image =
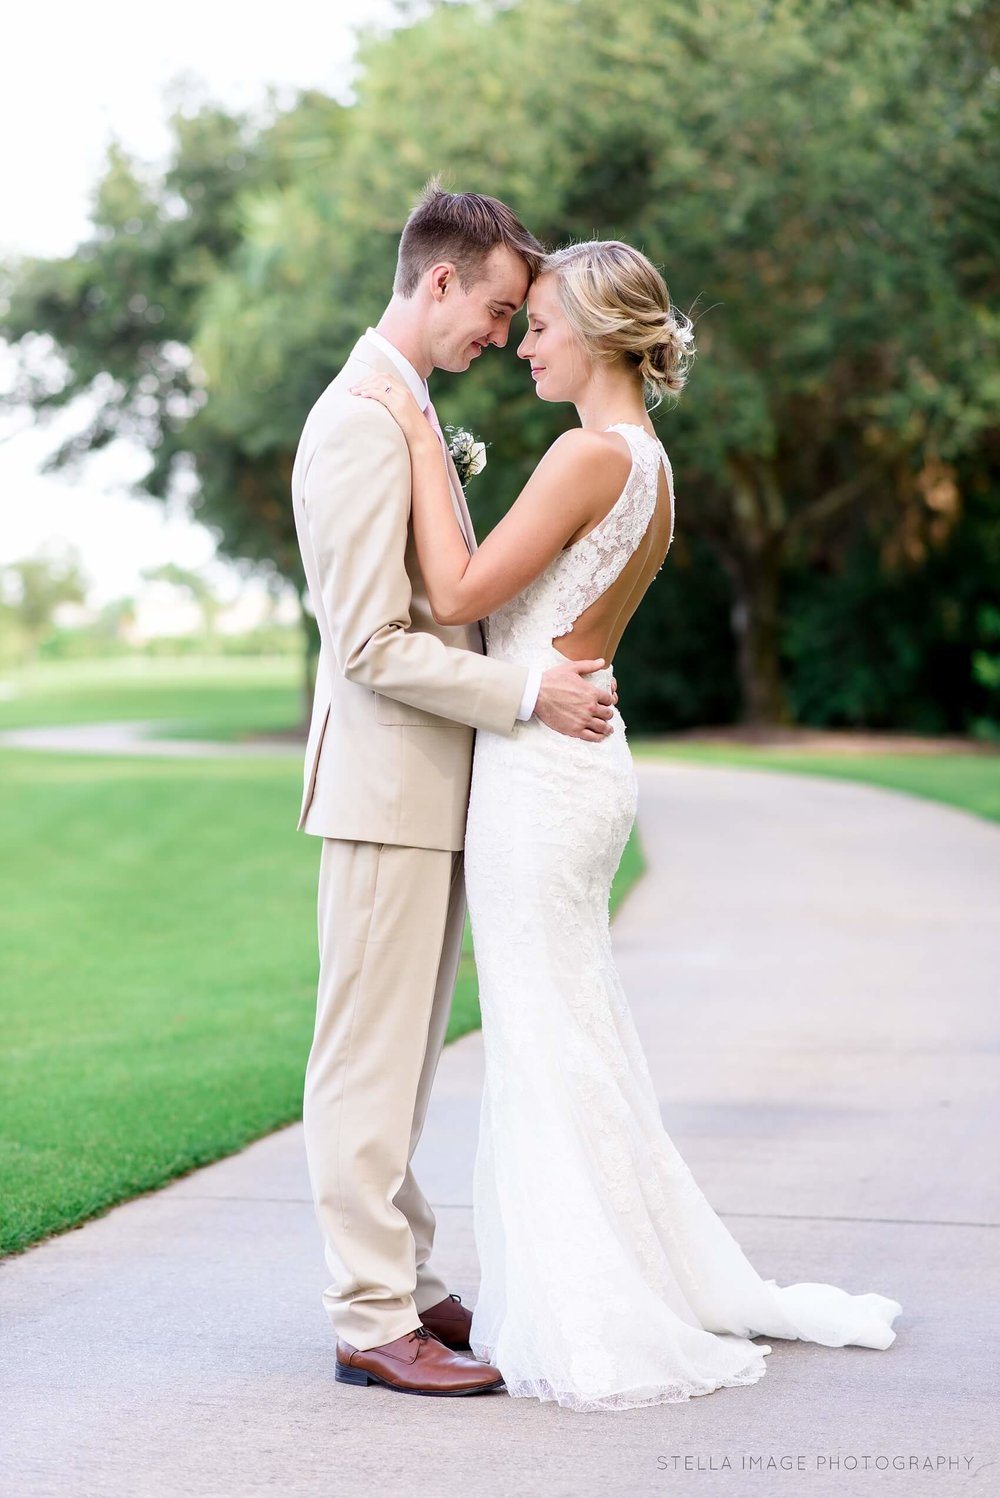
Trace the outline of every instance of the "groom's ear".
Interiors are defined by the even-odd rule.
[[[432,297],[437,302],[445,296],[449,286],[455,280],[455,266],[449,262],[442,262],[431,267],[429,274],[429,284]]]

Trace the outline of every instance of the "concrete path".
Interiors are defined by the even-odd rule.
[[[502,1395],[459,1400],[422,1399],[334,1384],[333,1339],[319,1302],[325,1276],[297,1126],[0,1266],[2,1353],[0,1492],[13,1498],[146,1498],[393,1494],[395,1498],[513,1495],[868,1495],[1000,1493],[996,1422],[1000,1221],[997,976],[1000,966],[1000,828],[926,801],[853,783],[678,764],[641,767],[640,825],[651,868],[615,919],[617,957],[660,1092],[666,1125],[708,1196],[760,1272],[783,1283],[814,1279],[895,1296],[904,1306],[890,1350],[833,1349],[775,1339],[760,1383],[649,1410],[583,1415]],[[416,1165],[438,1213],[438,1261],[453,1288],[473,1303],[478,1275],[469,1202],[483,1056],[478,1034],[446,1049]]]
[[[259,738],[249,743],[191,739],[158,738],[155,734],[165,726],[161,720],[123,720],[110,722],[21,728],[0,731],[0,748],[28,749],[35,751],[108,755],[122,754],[177,758],[220,758],[292,754],[302,757],[303,744],[282,739]]]

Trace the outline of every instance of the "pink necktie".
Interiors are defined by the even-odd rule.
[[[444,442],[444,434],[438,419],[436,411],[432,402],[429,399],[424,413],[433,428],[437,433],[443,444]]]
[[[424,413],[433,429],[437,432],[443,450],[447,453],[446,441],[432,402],[429,400]],[[460,511],[453,487],[450,482],[448,487],[452,488],[452,501],[454,510],[460,524],[471,557],[473,548],[466,533],[464,520]],[[487,652],[486,637],[481,623],[477,623],[477,627],[482,644],[483,654]]]
[[[437,434],[445,456],[447,465],[448,457],[447,443],[432,401],[428,400],[424,413],[429,423]],[[460,524],[467,547],[470,547],[464,521],[450,478],[450,467],[449,469],[449,487],[452,492],[452,498],[453,508]]]

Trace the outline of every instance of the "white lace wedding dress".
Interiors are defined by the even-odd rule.
[[[480,986],[486,1071],[474,1181],[474,1225],[482,1277],[470,1335],[474,1353],[500,1368],[511,1396],[531,1396],[583,1411],[676,1402],[762,1377],[770,1347],[747,1340],[756,1335],[886,1349],[902,1305],[878,1293],[852,1295],[830,1285],[762,1280],[700,1190],[663,1126],[654,1086],[613,960],[608,893],[636,813],[637,781],[621,718],[616,708],[613,733],[598,743],[563,736],[534,718],[517,724],[511,736],[477,733],[465,850],[466,881]],[[662,446],[643,427],[617,423],[633,454],[631,474],[615,506],[595,529],[562,552],[542,575],[487,620],[489,655],[548,666],[563,659],[552,643],[611,585],[642,538],[655,510],[661,459],[674,497],[670,465]]]

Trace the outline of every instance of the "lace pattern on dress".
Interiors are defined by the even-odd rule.
[[[617,423],[605,430],[618,430],[630,447],[632,466],[623,491],[609,512],[591,531],[567,548],[557,560],[562,564],[557,572],[554,593],[555,608],[553,638],[569,633],[579,617],[611,587],[642,542],[656,509],[658,485],[657,472],[661,458],[666,471],[671,509],[671,542],[673,534],[673,487],[669,460],[658,441],[642,427],[626,423]],[[644,440],[636,441],[636,433]]]
[[[671,464],[660,442],[642,427],[631,423],[617,423],[606,429],[619,431],[631,450],[632,466],[624,488],[612,508],[592,530],[559,553],[545,570],[515,597],[492,613],[484,624],[489,655],[533,664],[544,658],[551,664],[551,640],[571,632],[577,619],[613,584],[645,536],[656,509],[658,465],[661,460],[667,475],[671,510],[669,549],[674,535],[675,501]]]

